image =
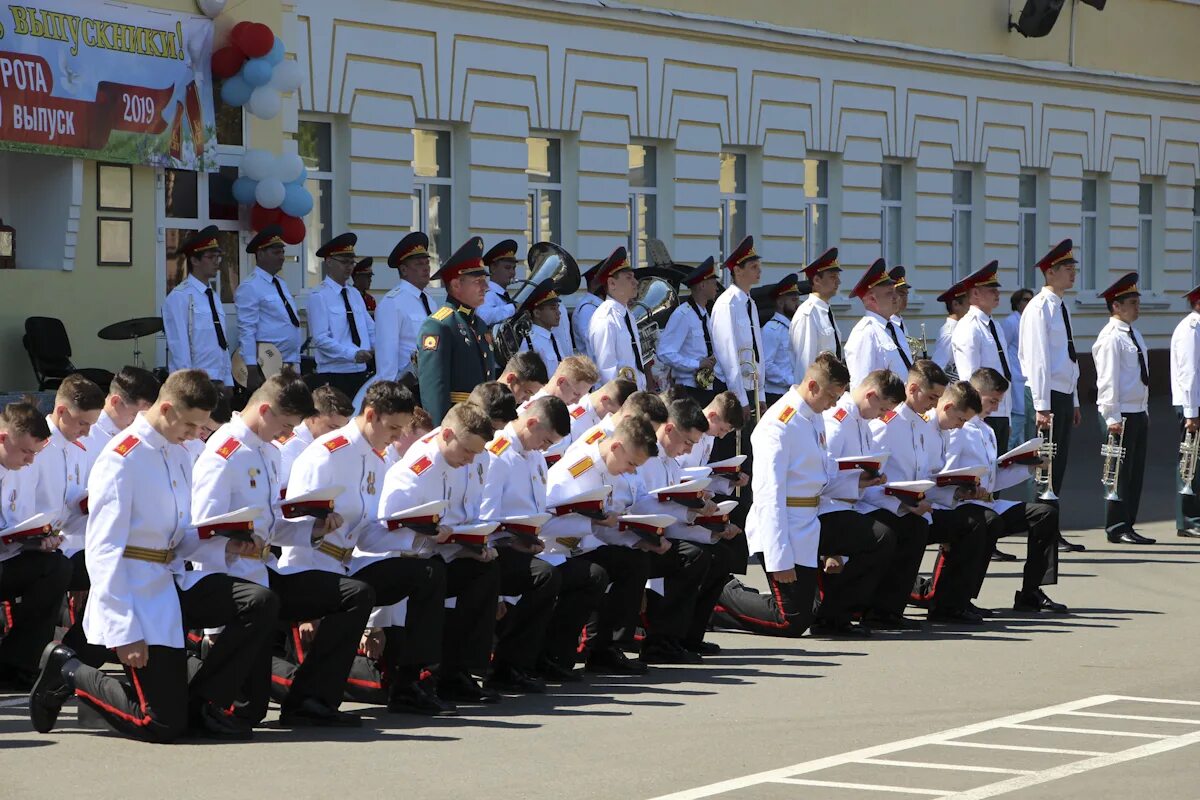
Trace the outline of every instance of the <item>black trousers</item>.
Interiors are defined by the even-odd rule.
[[[712,563],[711,546],[688,541],[672,540],[670,549],[665,554],[650,554],[650,578],[664,578],[663,594],[660,596],[653,592],[646,592],[647,602],[646,627],[647,638],[680,640],[684,638],[690,626],[701,587]]]
[[[387,628],[384,660],[388,667],[404,674],[406,678],[415,678],[419,668],[436,664],[441,660],[445,614],[444,606],[447,588],[446,565],[439,559],[406,558],[394,557],[373,563],[356,572],[353,577],[371,587],[375,594],[375,604],[388,607],[408,598],[405,626]]]
[[[562,586],[562,576],[551,564],[533,555],[514,548],[502,546],[498,548],[500,577],[500,594],[506,596],[520,595],[520,599],[497,624],[497,637],[494,662],[527,669],[535,666],[544,646],[548,627]]]
[[[764,635],[795,638],[802,636],[812,623],[818,571],[814,568],[796,566],[796,581],[789,583],[779,583],[767,574],[769,590],[765,595],[745,586],[736,579],[731,579],[721,593],[714,618],[724,625]]]
[[[597,559],[590,559],[580,556],[570,558],[554,568],[560,578],[560,587],[557,602],[548,624],[542,654],[547,659],[561,666],[572,667],[576,662],[580,648],[580,637],[590,618],[598,612],[610,582],[609,574]]]
[[[279,598],[268,589],[252,582],[222,574],[212,574],[202,579],[188,590],[178,593],[185,629],[224,627],[205,655],[202,666],[191,678],[189,685],[190,700],[194,704],[208,702],[222,710],[234,705],[258,659],[260,651],[265,647],[278,619],[280,605]]]
[[[62,640],[63,644],[74,650],[81,662],[90,666],[99,667],[109,660],[109,650],[101,646],[88,643],[83,632],[83,618],[85,610],[85,601],[77,603],[73,597],[67,596],[67,615],[69,624]],[[85,557],[85,552],[81,550],[69,558],[73,570],[68,592],[85,592],[90,589],[90,578],[87,572]]]
[[[885,565],[876,586],[870,608],[881,614],[902,614],[909,601],[914,583],[919,573],[924,552],[929,539],[929,523],[921,516],[914,514],[897,515],[887,510],[879,509],[867,515],[890,530],[894,536],[894,548],[890,561]]]
[[[123,680],[86,665],[77,667],[74,678],[77,699],[97,712],[116,732],[137,740],[156,743],[171,743],[187,731],[189,698],[187,654],[184,649],[153,645],[148,648],[149,656],[145,667],[137,669],[126,667]]]
[[[848,621],[852,613],[870,608],[879,582],[895,556],[897,537],[891,528],[881,521],[853,510],[842,510],[821,515],[821,532],[819,551],[822,556],[849,555],[849,560],[842,572],[834,574],[821,573],[819,582],[821,589],[816,617],[831,622]]]
[[[742,443],[741,453],[748,454],[750,423],[748,419],[741,432],[734,432],[715,440],[710,460],[714,462],[732,458],[736,453],[740,436]],[[730,515],[730,521],[744,531],[746,518],[751,504],[752,496],[751,486],[748,482],[738,494],[716,498],[738,500],[738,505]],[[733,573],[742,575],[746,574],[749,561],[748,543],[745,534],[741,533],[736,537],[727,541],[727,547],[731,548],[734,561]],[[752,473],[752,460],[749,456],[740,469],[749,477]]]
[[[1032,591],[1043,585],[1056,584],[1058,576],[1058,563],[1059,513],[1057,507],[1046,503],[1021,503],[1000,514],[991,509],[982,507],[990,545],[982,555],[972,596],[977,598],[990,564],[990,554],[1000,536],[1027,532],[1027,556],[1023,569],[1022,591]]]
[[[1147,453],[1148,429],[1148,414],[1143,412],[1128,414],[1123,414],[1124,430],[1122,445],[1126,451],[1118,473],[1117,488],[1118,500],[1106,500],[1105,527],[1107,535],[1114,537],[1132,530],[1135,526],[1140,504]],[[1107,427],[1101,417],[1102,441],[1107,441]]]
[[[1199,468],[1191,483],[1193,495],[1177,494],[1176,512],[1177,530],[1200,530],[1200,470]],[[1182,407],[1176,406],[1181,444],[1185,435],[1184,427],[1185,423]],[[1175,481],[1177,490],[1183,490],[1183,484],[1177,468],[1175,474]]]
[[[936,509],[932,512],[933,522],[929,530],[929,542],[943,544],[941,568],[935,579],[935,591],[931,604],[933,609],[961,610],[970,603],[980,560],[990,556],[992,543],[987,535],[987,527],[982,507],[965,503],[951,510]]]
[[[1051,391],[1051,411],[1054,415],[1052,430],[1057,449],[1053,461],[1051,480],[1054,493],[1060,496],[1068,461],[1071,437],[1074,426],[1074,415],[1075,403],[1072,394]]]
[[[612,545],[606,545],[575,557],[598,565],[608,574],[610,586],[595,612],[587,622],[585,636],[585,649],[602,649],[615,643],[632,644],[639,619],[643,595],[650,572],[650,559],[648,553],[639,549]]]
[[[720,539],[707,547],[711,561],[707,572],[701,584],[684,639],[687,643],[698,643],[702,641],[709,626],[714,608],[717,604],[722,592],[734,573],[745,573],[746,561],[742,554],[743,548],[736,543],[724,539]]]
[[[441,666],[446,671],[464,670],[481,673],[489,667],[496,624],[497,605],[500,592],[500,565],[495,561],[485,563],[471,558],[457,558],[446,564],[446,598],[455,598],[454,607],[445,609],[445,633],[443,641]]]
[[[56,624],[60,615],[62,599],[72,578],[72,563],[58,551],[46,552],[29,550],[22,552],[0,564],[0,601],[9,602],[11,623],[0,642],[0,670],[29,675],[36,673],[41,652],[54,637]]]

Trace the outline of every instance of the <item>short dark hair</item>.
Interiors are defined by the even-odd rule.
[[[151,404],[156,400],[160,389],[160,383],[149,370],[133,366],[124,366],[113,378],[109,387],[109,394],[119,396],[123,402],[131,404],[144,403]]]
[[[231,421],[233,413],[232,405],[228,397],[218,389],[218,398],[216,403],[209,415],[212,420],[222,425]]]
[[[544,385],[549,381],[546,365],[540,355],[531,350],[519,351],[508,360],[501,375],[512,373],[522,382],[534,382]]]
[[[623,445],[643,451],[650,457],[658,456],[657,438],[653,427],[650,422],[645,416],[637,415],[632,415],[624,418],[615,427],[612,441],[620,441]]]
[[[1022,287],[1013,292],[1010,299],[1010,303],[1012,311],[1017,311],[1022,298],[1028,295],[1031,300],[1035,292],[1028,288]]]
[[[929,359],[918,359],[913,363],[908,375],[908,380],[918,382],[925,387],[946,386],[950,385],[950,380],[944,370],[933,361]]]
[[[42,441],[49,439],[51,435],[50,429],[45,417],[34,404],[27,402],[15,402],[6,405],[0,415],[0,431],[16,435],[28,434],[37,440]]]
[[[569,434],[571,429],[571,417],[566,404],[559,398],[547,395],[531,401],[521,416],[537,417],[543,424],[549,426],[560,436],[565,436]]]
[[[729,424],[734,430],[739,430],[745,425],[745,412],[741,403],[736,394],[731,391],[727,390],[714,397],[713,402],[725,423]]]
[[[618,406],[622,406],[631,395],[638,391],[636,383],[634,381],[624,378],[616,378],[600,387],[600,391],[612,393],[613,399]]]
[[[995,369],[987,367],[980,367],[970,377],[970,383],[978,392],[1004,392],[1008,390],[1011,382]]]
[[[893,371],[886,369],[880,369],[867,374],[862,383],[875,391],[884,399],[894,404],[899,405],[905,401],[905,383]]]
[[[958,381],[948,386],[943,396],[943,400],[949,399],[955,408],[961,411],[971,410],[976,414],[982,413],[982,402],[978,392],[968,381]]]
[[[384,380],[372,384],[365,394],[359,414],[363,414],[369,408],[375,411],[377,415],[382,416],[397,414],[412,413],[416,403],[411,391],[405,386],[395,381]]]
[[[669,421],[673,423],[676,428],[682,430],[697,430],[703,433],[709,430],[709,422],[698,402],[690,396],[672,400],[668,406],[668,413]]]
[[[850,374],[845,364],[829,351],[824,351],[819,354],[805,372],[806,380],[809,376],[821,379],[824,382],[839,386],[848,386],[850,382]]]
[[[450,428],[458,436],[469,434],[477,435],[486,442],[491,440],[495,433],[493,428],[491,419],[483,409],[475,404],[470,402],[456,404],[446,414],[442,423],[443,427]]]
[[[184,369],[170,374],[159,392],[159,399],[176,403],[188,409],[206,411],[212,414],[222,395],[206,372],[198,369]]]
[[[103,409],[106,397],[103,391],[97,384],[78,373],[74,373],[65,377],[60,384],[55,396],[56,405],[61,403],[76,411],[87,412]]]
[[[335,416],[352,417],[355,413],[352,401],[345,393],[329,384],[325,384],[311,392],[314,409],[313,416]]]
[[[945,306],[948,314],[954,313],[954,306],[958,304],[967,302],[967,296],[964,294],[954,296],[943,302]]]
[[[475,404],[487,414],[490,420],[508,423],[518,418],[518,413],[516,400],[510,388],[501,382],[497,381],[489,381],[476,386],[469,396],[467,402]]]
[[[313,395],[304,382],[292,372],[288,371],[268,378],[250,398],[248,405],[255,405],[268,402],[272,409],[279,414],[307,419],[315,414]]]
[[[668,413],[666,405],[658,395],[647,391],[635,391],[622,404],[621,410],[644,416],[656,427],[668,422]]]

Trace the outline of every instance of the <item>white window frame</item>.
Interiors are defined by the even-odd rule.
[[[307,292],[319,286],[323,280],[321,261],[315,254],[325,241],[337,234],[337,156],[339,143],[337,126],[331,116],[303,115],[299,118],[298,123],[324,125],[329,129],[330,161],[328,170],[308,169],[306,185],[315,200],[313,209],[305,220],[306,230],[305,240],[300,244],[294,273],[286,263],[283,271],[285,279],[291,285],[299,288],[299,295],[306,296]],[[330,218],[326,223],[328,230],[317,230],[311,223],[320,210],[320,200],[325,190],[311,184],[327,184]]]
[[[1138,231],[1137,266],[1139,289],[1147,294],[1154,289],[1153,275],[1154,269],[1155,235],[1155,226],[1156,184],[1153,179],[1147,180],[1143,178],[1138,184]],[[1144,210],[1145,205],[1142,201],[1148,197],[1148,210]]]
[[[880,191],[881,204],[880,217],[880,251],[889,269],[903,263],[904,253],[904,228],[905,166],[901,161],[885,160],[881,166]],[[899,175],[898,184],[898,198],[885,198],[883,194],[884,173],[894,168]],[[888,223],[891,216],[895,217],[896,242],[888,233]]]
[[[527,221],[529,226],[526,231],[529,245],[542,241],[552,241],[561,244],[563,225],[563,154],[564,146],[562,138],[545,132],[532,132],[526,141],[527,151],[533,138],[558,143],[558,182],[526,180],[528,188],[526,201]],[[544,218],[541,212],[542,200],[551,196],[557,200],[552,208],[557,214],[557,226],[552,218]],[[532,167],[527,163],[526,176],[533,176]],[[536,218],[537,230],[531,228]]]
[[[437,250],[435,261],[439,263],[441,259],[448,258],[454,253],[449,248],[454,248],[455,201],[453,182],[459,167],[455,153],[455,134],[451,127],[421,122],[413,130],[414,140],[418,132],[444,134],[449,137],[449,145],[447,149],[449,161],[449,176],[419,176],[414,171],[413,184],[413,207],[412,230],[425,232],[430,236],[431,251]],[[439,225],[439,231],[445,228],[445,244],[448,252],[441,252],[429,222],[430,186],[446,187],[449,193],[446,204],[445,213],[448,217],[449,225],[443,226]],[[414,141],[414,161],[416,146]],[[439,215],[442,210],[439,206]]]
[[[749,154],[743,151],[731,150],[723,150],[720,155],[721,160],[731,156],[742,159],[743,169],[743,180],[740,189],[735,185],[734,191],[728,192],[722,191],[719,202],[718,215],[719,245],[721,260],[725,260],[749,229],[747,217],[749,213],[749,198],[747,187],[749,181],[750,159]],[[736,235],[726,224],[732,213],[730,209],[736,209],[738,203],[742,203],[742,234]],[[735,166],[735,181],[737,171]]]
[[[970,274],[974,269],[976,245],[974,210],[977,185],[976,170],[970,165],[955,167],[952,173],[951,199],[952,221],[951,237],[952,275],[955,280],[959,280]],[[968,196],[966,204],[958,201],[956,182],[960,175],[965,175],[968,182],[967,191]],[[960,233],[965,224],[966,242],[962,241]]]
[[[804,234],[806,263],[812,263],[830,247],[832,224],[830,218],[830,208],[831,180],[833,167],[829,158],[813,156],[804,160],[805,189],[806,201]],[[823,228],[823,237],[817,237],[817,225]],[[824,179],[822,183],[821,177],[822,167],[824,172]]]
[[[626,149],[630,160],[628,168],[631,174],[633,169],[632,156],[634,147],[640,147],[654,154],[654,183],[650,186],[629,186],[628,214],[629,220],[629,237],[627,248],[631,263],[635,268],[647,266],[648,258],[644,259],[643,255],[648,256],[648,249],[641,244],[650,238],[659,238],[659,195],[658,184],[660,147],[654,142],[631,141]],[[639,213],[639,202],[652,212],[653,230],[648,226],[643,226]]]
[[[1081,193],[1080,197],[1081,219],[1079,241],[1075,243],[1076,258],[1080,263],[1080,285],[1083,290],[1093,291],[1097,290],[1100,276],[1099,261],[1100,243],[1099,214],[1101,183],[1097,175],[1085,175],[1081,180]],[[1087,194],[1086,189],[1089,183],[1093,185],[1092,200],[1092,208],[1088,209],[1085,199]]]
[[[1038,197],[1040,189],[1040,174],[1031,170],[1022,170],[1018,178],[1018,191],[1017,195],[1018,209],[1018,259],[1020,282],[1023,287],[1036,287],[1035,265],[1039,257],[1038,244]],[[1021,205],[1020,181],[1027,178],[1033,180],[1033,206]],[[1032,243],[1028,240],[1032,237]]]

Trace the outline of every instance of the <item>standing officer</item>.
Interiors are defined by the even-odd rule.
[[[1019,357],[1033,401],[1032,411],[1036,412],[1036,429],[1047,432],[1057,447],[1053,463],[1051,486],[1056,495],[1060,495],[1068,461],[1071,432],[1081,421],[1077,389],[1079,369],[1070,316],[1063,297],[1075,284],[1078,263],[1073,254],[1072,240],[1066,239],[1054,247],[1037,265],[1044,277],[1045,286],[1029,303],[1022,314],[1019,331]],[[1082,545],[1060,540],[1059,551],[1080,551],[1086,548]]]
[[[1190,432],[1194,440],[1200,437],[1200,285],[1185,295],[1191,311],[1175,328],[1170,342],[1172,401],[1177,411],[1182,437]],[[1200,470],[1191,481],[1192,494],[1184,494],[1182,481],[1177,477],[1177,486],[1180,490],[1177,503],[1177,532],[1180,537],[1200,538]]]
[[[1132,325],[1140,315],[1140,295],[1137,285],[1137,273],[1129,272],[1101,293],[1112,317],[1099,334],[1092,348],[1097,377],[1097,408],[1105,430],[1102,435],[1117,437],[1126,451],[1117,477],[1116,492],[1119,499],[1106,499],[1105,527],[1108,541],[1114,543],[1153,544],[1156,540],[1139,535],[1134,529],[1139,506],[1147,451],[1149,377],[1145,341]]]
[[[1005,336],[992,316],[1000,301],[997,261],[993,260],[962,282],[970,308],[954,328],[951,340],[951,347],[957,375],[970,377],[983,366],[997,371],[1011,384],[1012,374]],[[1011,393],[1005,391],[999,405],[985,420],[995,433],[1000,446],[1007,447],[1010,431]]]
[[[791,321],[789,335],[794,376],[801,377],[821,352],[830,351],[840,360],[844,359],[842,341],[829,303],[839,290],[841,269],[838,260],[838,248],[830,248],[804,269],[805,275],[811,285],[811,292],[797,310]]]
[[[606,297],[592,316],[589,325],[589,342],[594,361],[601,374],[601,381],[607,382],[619,377],[634,381],[640,391],[647,386],[637,328],[629,311],[629,304],[637,297],[638,281],[629,263],[625,247],[620,246],[601,264],[596,276],[596,292]]]
[[[352,233],[344,233],[324,244],[315,254],[323,260],[324,281],[309,294],[307,304],[309,333],[316,357],[317,375],[314,386],[329,383],[352,398],[366,379],[367,364],[371,360],[374,337],[374,325],[359,292],[346,285],[356,260],[355,248],[358,237]]]
[[[491,332],[475,311],[483,304],[487,287],[487,274],[482,261],[483,241],[481,237],[472,237],[441,265],[434,277],[441,280],[447,291],[446,302],[422,324],[419,333],[418,371],[421,405],[430,415],[435,425],[439,424],[451,405],[465,401],[478,384],[494,379],[497,370]]]
[[[559,326],[562,315],[561,300],[555,290],[554,280],[546,279],[539,284],[523,303],[519,313],[530,313],[531,327],[525,341],[526,347],[541,358],[548,376],[554,373],[562,359],[571,353],[564,354],[555,336],[555,329]]]
[[[909,292],[911,287],[907,280],[905,266],[896,266],[889,271],[889,275],[893,280],[896,292],[897,302],[896,310],[890,319],[894,327],[898,329],[900,346],[910,362],[915,360],[910,343],[903,315],[907,309]],[[927,353],[921,353],[922,358],[927,357]]]
[[[209,226],[184,239],[177,251],[186,258],[188,277],[179,283],[168,295],[162,307],[164,326],[167,342],[169,371],[194,368],[204,370],[213,381],[232,387],[231,358],[226,333],[226,322],[222,305],[215,296],[210,284],[219,272],[222,258],[217,227]]]
[[[367,257],[358,261],[352,270],[351,279],[354,287],[360,294],[370,317],[374,319],[376,308],[376,301],[370,290],[373,277],[373,257]]]
[[[507,288],[515,278],[518,246],[514,239],[504,239],[485,253],[482,260],[489,273],[489,278],[485,300],[476,312],[481,320],[489,327],[496,325],[512,317],[517,311],[516,305],[508,293]]]
[[[381,380],[400,381],[415,391],[416,381],[416,362],[419,330],[424,321],[433,311],[425,290],[430,280],[430,260],[428,250],[428,238],[425,233],[417,231],[408,234],[397,243],[388,258],[388,265],[398,271],[400,278],[396,285],[379,302],[375,315],[375,352],[376,374],[354,397],[354,408],[360,408],[368,386]]]
[[[690,288],[690,297],[673,310],[659,338],[656,355],[671,371],[672,381],[704,406],[720,391],[724,391],[724,383],[718,377],[709,308],[716,296],[719,286],[716,275],[715,259],[710,256],[684,278],[683,283]]]
[[[790,324],[800,303],[800,288],[797,274],[788,275],[768,290],[773,300],[775,313],[762,328],[764,348],[763,357],[765,367],[766,401],[770,406],[795,383],[795,377],[789,339]]]
[[[956,283],[936,298],[944,304],[947,311],[947,317],[940,330],[933,350],[930,356],[935,363],[945,371],[951,380],[957,380],[957,375],[952,348],[953,332],[969,307],[964,280]]]
[[[862,301],[866,312],[853,329],[845,345],[845,362],[851,374],[850,388],[856,387],[868,374],[878,369],[889,369],[902,379],[906,379],[912,364],[900,342],[900,333],[891,319],[899,305],[893,280],[887,271],[884,260],[880,257],[864,274],[850,294]]]
[[[747,236],[734,250],[724,263],[732,278],[731,283],[717,299],[712,310],[712,324],[717,360],[728,387],[739,399],[749,414],[752,408],[757,412],[765,397],[765,383],[763,377],[763,352],[761,324],[750,291],[761,279],[761,260],[754,248],[753,237]],[[741,367],[745,361],[747,373],[751,368],[757,376],[757,391],[747,388],[747,376]],[[749,426],[744,433],[744,440],[749,441]]]
[[[285,365],[299,371],[301,345],[303,337],[295,301],[287,287],[278,276],[285,259],[285,243],[282,238],[282,229],[277,225],[269,225],[257,234],[246,246],[246,252],[255,256],[256,267],[249,277],[240,284],[235,293],[239,345],[242,357],[248,368],[247,391],[253,393],[265,379],[258,361],[257,347],[261,343],[270,344],[278,350]]]
[[[589,334],[591,318],[603,300],[601,296],[602,288],[597,284],[596,277],[606,260],[603,260],[582,274],[581,281],[587,292],[576,306],[571,317],[570,333],[573,348],[576,352],[587,356],[594,361],[594,354],[591,350]]]

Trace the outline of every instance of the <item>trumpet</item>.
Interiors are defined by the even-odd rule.
[[[1180,447],[1181,457],[1179,467],[1179,476],[1183,484],[1179,494],[1194,495],[1194,491],[1191,486],[1196,474],[1198,456],[1200,456],[1200,438],[1195,431],[1188,431]]]
[[[1101,479],[1102,485],[1106,490],[1105,499],[1109,501],[1119,501],[1118,486],[1119,474],[1122,462],[1126,454],[1126,450],[1123,445],[1124,431],[1123,427],[1119,436],[1110,432],[1107,441],[1101,448],[1101,455],[1104,459]]]
[[[751,412],[745,430],[752,431],[757,422],[759,405],[758,400],[759,376],[758,366],[755,360],[753,347],[738,349],[738,371],[742,378]],[[735,453],[742,456],[742,431],[737,434]],[[738,487],[734,495],[740,498],[741,494],[741,487]]]
[[[1036,469],[1034,475],[1034,485],[1042,490],[1037,497],[1042,500],[1058,500],[1057,496],[1053,490],[1052,485],[1053,462],[1057,449],[1057,444],[1053,439],[1053,414],[1049,414],[1050,424],[1045,439],[1037,451],[1044,461]]]

